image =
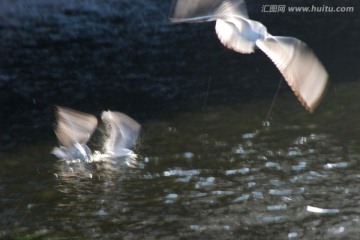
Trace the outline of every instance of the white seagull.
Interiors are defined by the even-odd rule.
[[[57,106],[55,110],[56,114],[56,122],[55,133],[61,147],[56,147],[50,152],[59,158],[71,161],[74,160],[78,160],[84,162],[100,161],[104,159],[122,157],[136,157],[136,155],[130,150],[136,143],[141,127],[136,121],[123,113],[111,111],[103,111],[101,116],[105,129],[105,141],[103,145],[103,154],[96,150],[93,155],[86,144],[97,127],[98,121],[96,117],[92,115],[74,110],[69,108]]]
[[[237,52],[245,54],[249,54],[254,52],[256,47],[260,49],[269,57],[279,70],[301,103],[309,112],[313,112],[319,103],[322,97],[328,81],[328,75],[326,70],[310,48],[303,42],[298,39],[292,37],[278,36],[273,36],[268,33],[266,28],[262,23],[249,19],[245,2],[244,0],[175,0],[173,10],[170,20],[175,23],[190,22],[216,21],[215,29],[218,36],[223,45]]]

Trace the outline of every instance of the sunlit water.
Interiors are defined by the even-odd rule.
[[[223,48],[210,24],[169,26],[167,19],[170,1],[90,0],[78,1],[2,0],[0,7],[0,239],[277,239],[357,239],[360,234],[360,166],[360,121],[359,66],[359,18],[349,14],[260,14],[261,6],[252,6],[250,13],[262,21],[275,34],[299,37],[311,46],[329,71],[331,84],[325,97],[313,115],[305,111],[283,81],[282,88],[269,114],[280,75],[273,64],[262,54],[240,55]],[[125,112],[142,124],[142,131],[136,150],[138,160],[119,159],[115,162],[81,165],[64,163],[49,153],[57,144],[53,128],[53,105],[64,105],[97,115],[106,109]],[[100,150],[101,138],[96,133],[89,145],[94,150]]]
[[[269,119],[265,122],[272,99],[262,98],[247,102],[241,102],[226,106],[207,106],[191,111],[178,112],[164,119],[145,123],[139,143],[135,152],[139,154],[138,160],[127,165],[126,158],[110,164],[89,165],[82,168],[74,166],[72,172],[66,164],[48,153],[55,141],[45,142],[35,138],[32,144],[23,145],[1,153],[1,172],[0,193],[1,197],[0,236],[18,237],[69,238],[177,239],[182,238],[203,239],[207,238],[232,239],[355,239],[360,233],[359,193],[360,171],[358,163],[360,159],[359,134],[360,105],[354,104],[360,100],[356,90],[360,87],[358,83],[332,85],[324,101],[314,115],[305,112],[290,92],[281,94],[277,97]],[[312,207],[326,209],[318,212]]]

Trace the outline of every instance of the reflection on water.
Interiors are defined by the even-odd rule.
[[[0,238],[31,239],[89,239],[288,239],[298,238],[307,239],[350,239],[359,236],[359,155],[360,83],[350,83],[330,86],[324,100],[314,114],[307,114],[291,93],[278,95],[270,117],[266,119],[280,74],[262,55],[243,56],[225,50],[213,34],[213,25],[169,26],[166,20],[171,1],[89,0],[79,1],[57,0],[2,0],[0,4],[0,127]],[[115,162],[80,165],[64,163],[49,153],[57,144],[53,129],[53,105],[64,105],[97,115],[105,108],[128,113],[144,126],[140,141],[135,150],[139,157],[134,161],[119,160]],[[293,35],[309,43],[327,68],[334,82],[354,81],[358,79],[359,35],[357,29],[359,22],[352,14],[309,14],[265,15],[259,12],[261,3],[257,1],[250,12],[280,35]],[[100,137],[95,136],[89,146],[95,149],[100,149]],[[301,21],[303,29],[293,28]],[[332,27],[324,31],[324,23]]]
[[[310,239],[350,239],[359,234],[359,189],[360,177],[358,163],[360,159],[358,119],[360,119],[360,106],[352,103],[359,101],[357,82],[331,87],[327,97],[316,113],[312,115],[305,112],[290,93],[278,96],[268,124],[262,125],[272,99],[259,99],[252,102],[241,102],[222,107],[208,106],[203,110],[180,112],[166,119],[145,123],[140,143],[135,151],[140,156],[128,166],[125,160],[113,163],[88,165],[81,168],[74,166],[71,171],[67,164],[57,160],[48,153],[53,143],[42,142],[1,153],[1,176],[0,188],[2,209],[0,213],[1,228],[0,236],[73,238],[78,237],[139,239],[217,238],[224,239],[291,239],[295,238]]]

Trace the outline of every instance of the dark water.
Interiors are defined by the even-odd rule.
[[[290,93],[278,95],[267,126],[263,126],[271,98],[219,107],[207,107],[193,111],[177,113],[168,118],[144,124],[141,139],[136,152],[140,155],[132,167],[122,164],[108,168],[100,165],[97,169],[87,170],[72,174],[61,168],[62,164],[48,153],[55,140],[47,141],[36,139],[30,144],[24,144],[1,154],[1,236],[56,238],[100,238],[149,239],[162,238],[166,239],[191,238],[252,239],[296,238],[307,239],[356,239],[359,233],[359,189],[360,177],[358,163],[360,159],[359,125],[360,105],[354,103],[360,101],[357,91],[359,83],[333,85],[322,105],[313,116],[305,112]],[[315,213],[307,211],[308,206],[332,210],[328,213]]]
[[[0,30],[1,34],[1,65],[0,96],[1,100],[0,173],[0,238],[9,239],[279,239],[357,239],[360,234],[360,166],[360,120],[359,45],[359,18],[339,14],[311,16],[303,24],[317,30],[312,32],[291,23],[277,22],[275,15],[264,18],[275,26],[286,27],[287,31],[305,39],[318,53],[331,75],[331,82],[324,100],[314,114],[306,113],[283,81],[276,96],[280,75],[263,54],[240,56],[222,48],[213,33],[213,26],[168,26],[166,19],[170,2],[142,1],[76,1],[54,1],[49,4],[40,0],[22,1],[2,1]],[[53,106],[57,103],[95,114],[106,108],[125,112],[142,123],[142,133],[135,151],[138,155],[137,161],[128,162],[124,159],[115,164],[98,164],[70,170],[67,165],[48,153],[57,144],[53,131]],[[101,145],[101,139],[97,133],[89,145],[95,150]],[[325,17],[328,25],[312,20]]]

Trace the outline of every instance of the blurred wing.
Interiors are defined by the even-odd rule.
[[[141,126],[134,120],[128,116],[120,112],[104,111],[102,114],[102,120],[105,126],[108,136],[109,136],[105,143],[104,147],[106,152],[112,153],[116,156],[121,154],[123,152],[122,149],[130,149],[136,143],[140,130]]]
[[[241,17],[248,18],[247,10],[246,5],[244,0],[174,0],[171,14],[170,21],[174,23],[187,22],[211,21],[228,16],[237,16]]]
[[[55,133],[61,145],[68,148],[73,146],[75,142],[76,143],[84,144],[88,141],[95,129],[97,125],[97,118],[90,114],[80,112],[69,108],[61,107],[56,107],[56,124]]]
[[[292,89],[299,100],[306,109],[311,112],[317,107],[322,97],[328,81],[328,75],[326,70],[310,48],[304,43],[296,38],[288,37],[280,37],[268,36],[270,37],[256,41],[256,45],[271,59],[280,71],[287,82]]]
[[[255,43],[257,39],[263,38],[267,33],[266,27],[259,22],[241,18],[236,17],[225,20],[217,19],[215,28],[218,36],[223,45],[237,52],[248,54],[249,53],[253,53],[255,49]]]

